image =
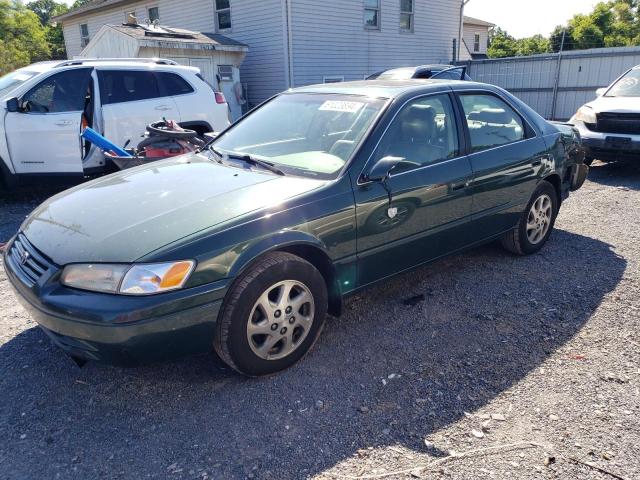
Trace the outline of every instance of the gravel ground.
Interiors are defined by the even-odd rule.
[[[300,365],[269,379],[248,380],[231,373],[212,355],[130,370],[90,364],[80,370],[47,340],[19,306],[0,272],[0,479],[56,478],[67,479],[107,478],[218,479],[238,478],[293,479],[312,477],[324,479],[390,474],[389,478],[514,478],[613,479],[605,470],[625,479],[640,478],[640,270],[640,164],[595,165],[588,183],[563,206],[554,236],[541,254],[515,259],[494,244],[432,264],[349,299],[344,317],[330,320],[313,352]],[[0,242],[7,239],[44,194],[0,200]]]

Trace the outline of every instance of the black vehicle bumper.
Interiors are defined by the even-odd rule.
[[[14,273],[5,253],[4,264],[6,273],[19,301],[55,344],[76,359],[97,361],[117,365],[130,366],[211,351],[217,318],[227,286],[226,282],[222,282],[153,296],[139,297],[111,295],[74,290],[63,286],[53,278],[45,284],[30,288]]]

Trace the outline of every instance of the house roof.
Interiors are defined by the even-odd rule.
[[[479,19],[465,15],[463,19],[463,23],[466,24],[480,26],[493,27],[496,25],[495,24]]]
[[[57,22],[69,19],[92,11],[110,7],[118,4],[127,3],[131,2],[131,0],[94,0],[86,4],[71,10],[65,13],[51,18],[51,22]]]
[[[245,51],[248,49],[248,45],[235,40],[220,34],[212,33],[195,32],[187,30],[163,26],[148,26],[129,24],[121,25],[104,25],[123,34],[136,39],[143,43],[152,42],[160,42],[167,46],[171,46],[174,48],[188,48],[188,46],[198,45],[213,50],[230,50]]]

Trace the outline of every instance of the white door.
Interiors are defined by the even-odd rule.
[[[21,112],[8,112],[5,121],[5,130],[11,158],[17,173],[79,173],[83,172],[81,152],[81,120],[88,92],[91,69],[84,68],[70,70],[54,74],[45,79],[20,98]]]
[[[109,140],[122,148],[129,140],[131,146],[136,147],[149,124],[163,119],[180,121],[179,112],[172,97],[168,96],[162,96],[155,74],[151,71],[139,70],[98,70],[104,129],[104,136]]]

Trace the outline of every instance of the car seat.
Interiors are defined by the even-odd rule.
[[[521,126],[514,121],[514,117],[503,109],[495,108],[486,108],[486,109],[471,112],[467,117],[469,124],[469,130],[472,144],[476,147],[482,147],[500,145],[511,143],[521,139],[523,136],[523,130]]]
[[[432,106],[418,104],[410,107],[401,112],[396,122],[395,130],[390,135],[390,143],[384,155],[404,158],[408,162],[426,165],[444,157],[444,148],[435,144],[438,140],[437,136],[436,113]]]

